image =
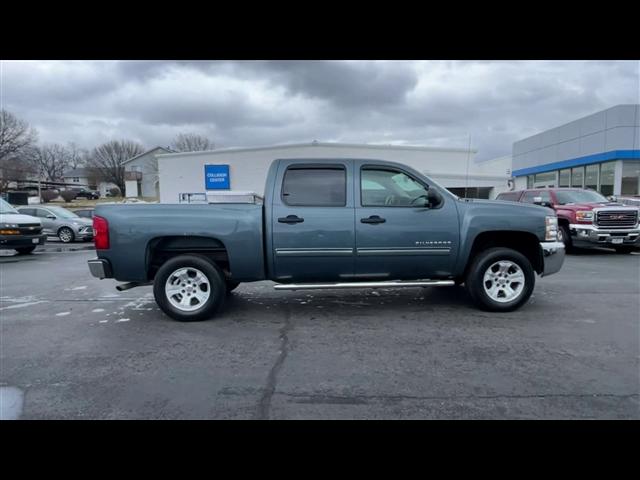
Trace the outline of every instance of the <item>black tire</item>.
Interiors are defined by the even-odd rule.
[[[26,247],[16,248],[16,252],[17,251],[19,255],[23,255],[30,254],[35,250],[36,246],[28,246],[30,247]]]
[[[530,261],[523,254],[511,249],[502,247],[498,247],[479,252],[473,260],[466,278],[466,288],[471,298],[478,307],[484,310],[495,312],[509,312],[517,309],[527,302],[533,291],[535,284],[535,273]],[[484,281],[484,276],[487,270],[495,263],[502,260],[506,260],[515,263],[522,271],[525,280],[521,292],[514,300],[507,302],[502,302],[492,299],[485,290]]]
[[[73,231],[73,230],[68,227],[63,227],[58,230],[57,235],[60,240],[64,243],[72,243],[75,239],[75,235]]]
[[[617,246],[619,247],[615,247],[616,253],[621,254],[629,254],[634,251],[634,247],[630,246]]]
[[[153,290],[156,302],[162,311],[174,320],[185,322],[192,322],[205,320],[211,318],[223,307],[226,294],[226,285],[223,273],[214,263],[204,256],[196,255],[181,255],[169,259],[161,266],[155,276]],[[197,269],[205,275],[209,283],[210,291],[208,299],[196,311],[183,311],[172,305],[165,292],[165,286],[168,279],[177,269],[191,267]]]
[[[570,234],[569,228],[565,225],[559,225],[559,236],[560,236],[559,240],[563,242],[565,246],[565,251],[567,252],[572,249],[573,246],[572,241]]]
[[[240,284],[240,282],[229,280],[227,280],[226,283],[226,287],[227,293],[229,293],[236,289]]]

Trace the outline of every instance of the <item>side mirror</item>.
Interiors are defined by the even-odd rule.
[[[618,200],[616,196],[615,195],[611,195],[606,198],[611,202],[617,202]]]

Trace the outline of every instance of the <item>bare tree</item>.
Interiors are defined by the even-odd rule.
[[[25,121],[18,119],[15,115],[3,109],[0,112],[0,160],[9,156],[15,156],[22,150],[35,144],[37,137],[37,132]]]
[[[73,142],[69,142],[66,148],[68,153],[69,165],[70,168],[75,170],[76,169],[86,166],[89,155],[88,151],[79,147]]]
[[[30,152],[37,139],[37,132],[26,122],[17,118],[18,117],[3,109],[0,112],[0,190],[5,190],[11,181],[24,180],[31,173]]]
[[[95,170],[101,179],[114,183],[123,193],[125,190],[125,170],[122,163],[127,160],[144,152],[143,146],[137,142],[126,140],[115,141],[115,140],[103,144],[93,149],[89,162],[89,166]]]
[[[70,167],[70,153],[68,149],[59,144],[48,144],[33,149],[30,158],[35,170],[46,180],[53,181],[57,181],[62,179],[65,171]]]
[[[215,144],[207,138],[201,135],[193,133],[179,133],[174,139],[172,143],[172,149],[181,152],[200,151],[211,150],[215,148]]]

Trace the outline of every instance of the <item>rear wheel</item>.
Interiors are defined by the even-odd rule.
[[[201,321],[212,317],[223,306],[226,292],[226,287],[223,274],[217,266],[205,257],[197,255],[182,255],[167,260],[160,268],[156,274],[154,281],[154,296],[157,303],[163,312],[175,320],[186,322],[195,321]]]
[[[499,312],[513,311],[519,308],[531,297],[535,284],[535,273],[529,260],[519,252],[507,248],[499,247],[489,249],[478,254],[473,261],[469,269],[465,282],[468,293],[476,305],[485,310]]]
[[[17,251],[19,255],[23,255],[32,253],[35,250],[36,246],[32,246],[28,247],[16,248]]]

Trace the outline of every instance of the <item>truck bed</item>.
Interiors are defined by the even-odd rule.
[[[158,238],[184,237],[216,239],[227,252],[234,278],[239,281],[260,280],[265,278],[265,268],[263,238],[263,206],[258,204],[143,204],[97,205],[95,214],[106,219],[109,223],[110,249],[100,251],[100,257],[109,260],[117,280],[131,282],[145,282],[148,269],[150,248]]]

